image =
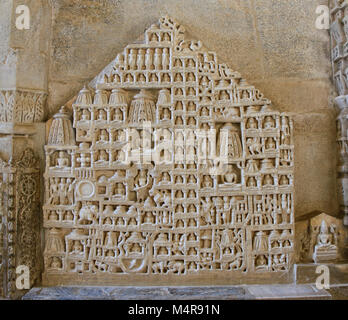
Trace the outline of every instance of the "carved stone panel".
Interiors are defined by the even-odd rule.
[[[221,277],[235,280],[289,272],[293,259],[294,237],[293,160],[293,121],[289,115],[275,110],[267,99],[236,72],[219,63],[215,53],[204,49],[201,42],[184,39],[184,28],[166,16],[145,32],[145,42],[128,45],[115,59],[113,69],[105,73],[95,91],[85,87],[81,90],[73,107],[73,122],[70,123],[68,111],[64,108],[54,117],[50,131],[46,152],[44,223],[45,232],[44,283],[125,283],[155,282],[166,278],[174,283],[186,278],[191,284]]]

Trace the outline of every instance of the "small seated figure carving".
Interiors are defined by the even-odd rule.
[[[189,117],[188,121],[188,125],[194,125],[192,126],[196,125],[196,122],[194,118],[193,117]]]
[[[123,114],[122,112],[118,107],[114,113],[113,120],[116,121],[123,121]]]
[[[135,218],[131,218],[128,224],[128,226],[136,226],[137,224],[137,222]]]
[[[182,205],[181,204],[177,206],[176,209],[176,213],[180,213],[178,214],[184,213],[184,209]]]
[[[183,125],[183,121],[182,117],[177,117],[175,123],[175,125]]]
[[[90,119],[90,114],[88,110],[87,109],[83,109],[81,117],[81,121],[89,121]]]
[[[121,149],[115,152],[116,156],[116,157],[115,161],[118,162],[124,162],[126,157],[125,154],[125,152]]]
[[[314,248],[313,259],[316,263],[324,261],[329,261],[337,259],[338,249],[336,244],[337,240],[336,241],[337,236],[336,231],[334,225],[330,226],[330,233],[325,220],[323,220],[319,229],[319,233],[316,240],[316,244]]]
[[[269,150],[274,150],[276,149],[276,145],[274,139],[272,138],[268,138],[266,141],[266,149]]]
[[[182,219],[180,219],[177,221],[176,228],[184,228],[184,223]]]
[[[189,102],[187,107],[187,111],[195,111],[196,110],[196,106],[194,102],[190,101]]]
[[[51,221],[57,221],[58,219],[58,215],[55,211],[51,211],[48,217],[48,220]]]
[[[176,111],[183,110],[183,105],[181,101],[178,101],[175,106],[175,109]]]
[[[71,253],[73,253],[78,254],[82,252],[83,248],[82,244],[79,242],[81,241],[75,240],[74,239]]]
[[[109,141],[107,140],[109,140],[107,131],[104,128],[100,133],[98,142],[105,143]]]
[[[256,259],[255,265],[256,267],[256,270],[263,270],[267,269],[267,260],[264,255],[262,255],[260,256]]]
[[[180,199],[184,197],[184,195],[182,191],[180,190],[178,190],[175,195],[176,198]]]
[[[195,191],[194,190],[190,190],[188,193],[188,198],[190,198],[191,199],[196,197]]]
[[[112,225],[112,221],[110,217],[108,217],[104,220],[104,224],[107,225]]]
[[[107,162],[108,160],[108,155],[105,150],[101,149],[103,150],[100,150],[98,158],[98,160],[96,161],[101,162]]]
[[[271,116],[266,116],[265,119],[264,124],[264,128],[267,129],[273,129],[275,126],[275,122]]]
[[[201,116],[204,117],[208,117],[209,115],[209,109],[207,107],[203,107],[205,108],[202,108],[201,112]]]
[[[193,218],[189,219],[188,223],[188,227],[196,227],[197,224],[196,223],[195,219],[191,219]]]
[[[284,175],[282,175],[279,181],[279,185],[288,185],[289,183],[289,179]]]
[[[195,205],[191,204],[192,205],[189,205],[188,209],[188,213],[193,214],[197,213],[196,212],[196,208]]]
[[[233,166],[234,165],[229,164],[227,170],[227,171],[223,177],[223,183],[226,184],[236,184],[237,182],[237,175]]]
[[[114,195],[126,196],[124,195],[126,195],[126,191],[125,187],[123,183],[117,183],[114,190]]]
[[[267,174],[268,175],[265,175],[263,183],[263,186],[272,186],[273,184],[273,177],[272,179],[271,175]]]
[[[257,185],[255,177],[250,177],[247,182],[247,186],[250,187],[256,187]]]
[[[118,130],[117,133],[117,140],[120,142],[125,142],[126,140],[126,134],[124,130]],[[141,137],[142,139],[142,136]]]
[[[168,73],[164,73],[163,76],[163,80],[161,81],[166,82],[170,82],[170,80],[171,82],[170,77]]]
[[[194,176],[195,175],[189,175],[188,179],[188,183],[191,184],[196,184],[196,180]]]
[[[258,128],[258,124],[255,118],[249,118],[247,122],[247,129],[256,129]]]
[[[168,108],[165,108],[163,109],[162,120],[170,120],[171,118],[171,114]]]
[[[53,257],[52,260],[50,267],[50,268],[55,269],[61,269],[62,265],[61,260],[57,257]]]
[[[107,118],[106,112],[105,111],[101,109],[100,111],[99,109],[98,116],[98,120],[103,121],[105,121]]]
[[[149,224],[154,224],[155,220],[151,212],[149,211],[147,211],[144,218],[144,223]]]
[[[74,217],[71,211],[68,211],[65,216],[65,220],[70,221],[72,221]]]
[[[211,177],[205,175],[203,178],[203,182],[202,184],[203,188],[212,188],[213,186],[213,181]]]
[[[161,178],[161,180],[159,184],[165,184],[170,183],[170,176],[168,172],[163,172]]]
[[[177,184],[182,184],[183,182],[183,177],[181,176],[177,176],[175,182]]]
[[[69,160],[64,151],[59,151],[57,160],[57,164],[56,167],[59,168],[65,168],[69,166]]]
[[[158,255],[168,255],[168,250],[164,247],[163,246],[159,248]]]
[[[197,255],[196,249],[192,247],[188,250],[188,255],[192,255],[190,256],[194,255]]]
[[[119,226],[124,226],[124,222],[123,218],[120,217],[116,219],[116,225]]]

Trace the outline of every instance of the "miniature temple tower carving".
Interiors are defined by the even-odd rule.
[[[293,120],[288,114],[278,112],[264,96],[236,72],[219,63],[215,53],[205,49],[200,41],[185,39],[184,28],[166,16],[146,31],[144,43],[129,44],[116,58],[113,67],[102,74],[95,90],[86,87],[81,90],[74,104],[72,122],[65,107],[53,118],[46,149],[44,224],[45,233],[44,282],[52,284],[60,282],[78,283],[82,273],[85,283],[96,281],[100,283],[109,279],[113,284],[142,282],[168,278],[188,281],[206,275],[235,278],[256,274],[261,277],[265,274],[288,272],[293,262],[294,226],[293,171],[294,167]]]

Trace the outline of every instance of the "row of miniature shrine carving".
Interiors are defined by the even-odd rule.
[[[211,139],[216,132],[214,129],[210,130],[208,123],[203,123],[201,129],[190,132],[184,132],[177,129],[175,130],[175,135],[171,135],[173,130],[169,129],[155,129],[153,132],[149,130],[137,130],[133,128],[94,128],[92,135],[89,129],[85,130],[79,128],[77,134],[78,138],[88,139],[83,141],[91,140],[95,143],[100,144],[116,142],[120,144],[132,139],[134,140],[133,147],[139,147],[143,139],[146,144],[152,145],[150,140],[166,142],[172,142],[172,137],[175,137],[175,144],[182,148],[184,145],[183,141],[185,136],[187,141],[193,142],[198,141],[204,142],[207,138]],[[267,149],[275,149],[276,147],[275,143],[277,142],[281,144],[288,145],[289,137],[281,134],[278,140],[278,132],[274,132],[273,137],[268,134],[265,136],[255,138],[253,134],[246,132],[247,141],[246,141],[250,154],[260,153],[264,144]],[[194,117],[188,117],[187,121],[187,125],[196,127],[196,121]],[[220,140],[224,138],[223,133],[224,133],[226,137],[232,133],[223,128],[223,130],[219,130],[220,136]],[[176,124],[183,124],[182,117],[177,117],[177,121]],[[235,139],[240,140],[239,133],[233,133]],[[179,118],[182,121],[178,121]]]
[[[269,271],[269,270],[277,272],[278,271],[287,271],[289,266],[288,255],[286,254],[277,254],[271,255],[265,254],[267,255],[257,255],[253,256],[253,264],[255,268],[256,271]]]
[[[119,54],[116,59],[115,64],[118,73],[124,70],[148,70],[169,70],[170,66],[171,55],[170,51],[168,47],[162,48],[137,48],[125,49],[125,54]]]
[[[151,29],[146,31],[145,36],[146,43],[157,42],[168,42],[172,41],[173,33],[173,31],[166,31],[158,29],[154,30],[151,30],[152,28]]]
[[[293,245],[293,235],[291,234],[291,230],[286,229],[282,230],[275,229],[271,231],[264,231],[260,230],[255,232],[253,238],[253,252],[262,252],[273,251],[282,248],[291,248]]]

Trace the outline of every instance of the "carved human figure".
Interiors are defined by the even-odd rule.
[[[52,178],[50,182],[50,198],[49,203],[53,205],[55,205],[59,204],[59,179],[57,178]]]
[[[334,236],[336,237],[335,230],[335,225],[331,226],[331,232],[330,234],[329,229],[325,220],[322,220],[319,230],[319,234],[317,236],[316,243],[314,248],[313,259],[315,262],[328,261],[337,259],[338,255],[338,250],[336,242]]]
[[[211,177],[206,175],[202,177],[204,178],[203,179],[202,184],[203,188],[212,188],[213,186],[213,181]]]
[[[290,142],[290,130],[289,126],[288,119],[287,117],[282,117],[281,120],[281,144],[284,145],[288,145]]]
[[[57,161],[57,167],[60,168],[65,168],[69,166],[69,160],[64,151],[59,151]]]
[[[100,109],[98,113],[98,120],[105,121],[107,117],[106,112],[102,109]]]
[[[99,140],[97,141],[104,143],[109,141],[107,140],[109,140],[107,131],[104,129],[102,130],[101,131],[99,136]]]
[[[72,249],[71,253],[77,253],[77,254],[82,252],[83,248],[83,247],[80,241],[78,240],[74,240],[73,242]]]
[[[275,128],[275,123],[274,119],[270,116],[266,116],[264,122],[264,128],[267,129],[271,129]]]
[[[89,121],[90,119],[90,113],[87,109],[83,109],[81,117],[82,122],[83,121]]]
[[[50,267],[52,269],[61,269],[62,265],[60,258],[56,257],[53,257],[52,260]]]
[[[236,184],[237,182],[237,178],[238,178],[234,168],[233,165],[229,164],[227,168],[227,171],[223,177],[223,182],[226,184]]]
[[[113,118],[114,121],[123,121],[123,114],[121,110],[122,109],[117,108],[114,113]]]
[[[246,128],[249,129],[257,129],[258,127],[258,123],[255,118],[251,117],[253,118],[249,118],[247,122]]]

